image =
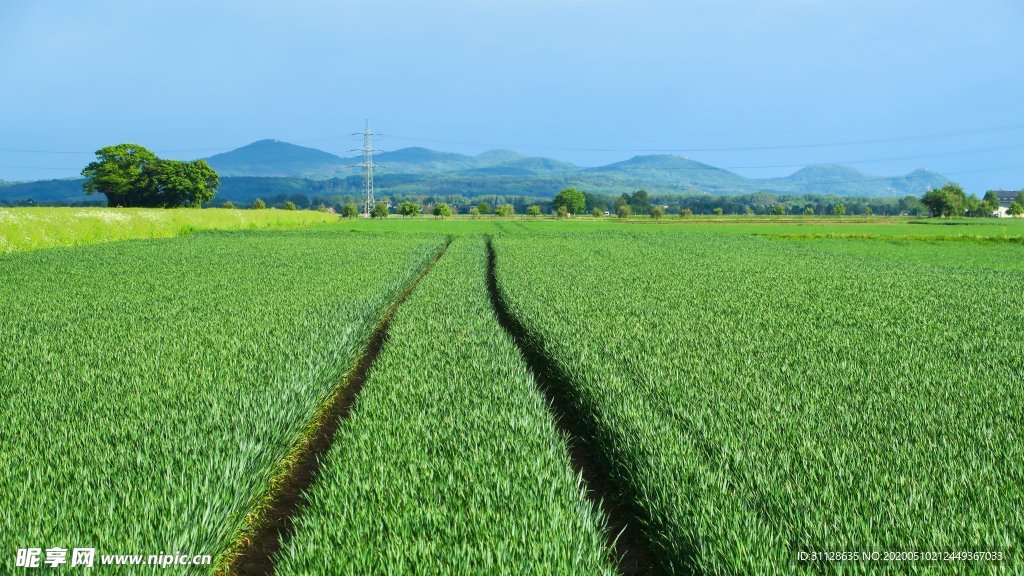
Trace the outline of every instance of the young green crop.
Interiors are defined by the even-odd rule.
[[[611,572],[610,556],[595,512],[582,494],[563,441],[514,343],[500,328],[487,297],[485,244],[478,236],[457,239],[393,317],[388,339],[351,416],[339,430],[293,536],[277,559],[276,574],[524,574],[591,574]]]
[[[613,483],[631,501],[664,571],[732,574],[783,573],[795,570],[794,553],[812,550],[1000,551],[1018,560],[1024,531],[1024,450],[1020,418],[1024,411],[1024,309],[1011,302],[1024,292],[1024,247],[1017,244],[941,243],[759,238],[660,227],[581,236],[564,233],[500,236],[496,241],[498,283],[511,311],[570,381],[572,402],[598,424],[594,440]],[[846,570],[906,569],[908,565],[847,564]],[[944,570],[948,565],[916,565],[913,569]]]
[[[95,547],[98,554],[220,553],[227,547],[316,409],[339,383],[388,305],[444,243],[440,235],[372,236],[347,232],[208,232],[177,239],[132,241],[0,256],[0,474],[0,548],[11,555],[2,562],[12,566],[16,548]]]

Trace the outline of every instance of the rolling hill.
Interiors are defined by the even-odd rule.
[[[206,159],[210,166],[221,176],[304,177],[310,178],[339,176],[351,172],[349,165],[354,162],[317,149],[269,139],[258,141],[231,151],[214,155]]]
[[[380,195],[462,195],[495,194],[547,197],[570,185],[595,193],[620,194],[644,188],[653,194],[703,194],[722,195],[764,193],[795,195],[841,195],[865,197],[920,195],[949,181],[942,175],[921,169],[904,176],[881,177],[867,174],[848,166],[823,164],[805,167],[785,177],[755,179],[676,155],[643,155],[603,166],[586,168],[549,158],[528,157],[511,150],[491,150],[474,156],[415,147],[377,154],[376,187]],[[341,157],[324,151],[274,140],[261,140],[231,151],[208,157],[207,161],[221,175],[221,198],[244,202],[260,190],[299,194],[351,194],[361,187],[360,157]],[[0,202],[12,203],[28,201],[55,203],[96,202],[103,197],[82,194],[80,178],[7,184],[0,188]]]

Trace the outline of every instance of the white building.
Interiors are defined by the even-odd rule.
[[[993,217],[1002,218],[1007,218],[1011,217],[1008,212],[1010,206],[1015,200],[1018,192],[1002,191],[996,191],[999,199],[999,206],[992,214]]]

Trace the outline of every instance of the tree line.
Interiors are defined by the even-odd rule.
[[[949,184],[940,188],[926,192],[922,198],[922,204],[926,206],[932,217],[950,217],[955,216],[984,217],[990,216],[1000,208],[1000,200],[998,194],[994,191],[987,192],[984,197],[980,199],[973,194],[968,196],[959,184]],[[1011,203],[1008,209],[1008,214],[1012,216],[1024,216],[1024,190],[1022,190]]]

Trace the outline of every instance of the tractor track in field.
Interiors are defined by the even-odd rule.
[[[500,325],[514,341],[531,372],[538,389],[544,394],[560,434],[564,437],[574,471],[583,479],[586,494],[592,505],[601,512],[607,523],[606,534],[609,546],[614,551],[618,561],[617,572],[624,575],[660,573],[652,558],[651,545],[637,525],[639,520],[630,507],[619,495],[623,491],[614,489],[614,480],[596,464],[601,459],[594,442],[594,435],[597,425],[593,415],[575,407],[568,397],[571,384],[562,370],[547,358],[538,345],[529,338],[523,325],[509,311],[497,284],[496,273],[496,256],[490,236],[487,241],[487,286],[492,305]]]
[[[229,552],[230,562],[216,573],[227,575],[274,575],[274,556],[294,534],[294,519],[307,502],[305,493],[315,482],[338,429],[342,422],[348,418],[359,394],[367,380],[370,370],[388,338],[388,331],[393,315],[446,252],[453,239],[449,236],[444,245],[391,304],[373,331],[365,349],[356,362],[353,368],[312,420],[307,436],[289,457],[290,462],[282,473],[272,481],[268,503],[253,522],[251,530]]]

